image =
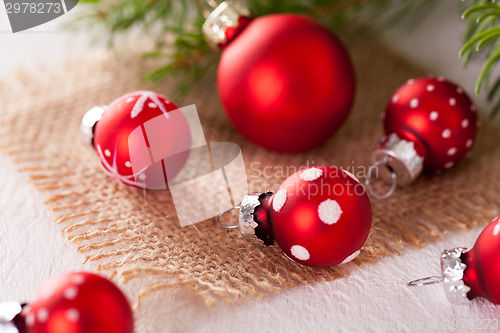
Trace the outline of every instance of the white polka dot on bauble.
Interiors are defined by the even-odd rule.
[[[111,154],[110,150],[106,149],[104,152],[105,156],[110,157],[111,155]]]
[[[130,103],[134,101],[135,100],[134,97],[130,97],[126,99],[126,103]]]
[[[78,322],[78,321],[80,318],[80,314],[78,310],[74,308],[70,308],[72,309],[68,309],[65,314],[67,319],[72,322]]]
[[[409,79],[407,82],[408,85],[412,85],[415,81],[414,79]]]
[[[442,133],[442,137],[446,139],[446,138],[450,138],[451,136],[451,130],[449,129],[445,129]]]
[[[151,108],[157,108],[158,107],[157,104],[156,104],[152,102],[147,105]]]
[[[455,155],[456,151],[457,153],[457,148],[454,147],[450,148],[447,152],[448,156],[452,156]]]
[[[447,162],[444,166],[447,170],[448,169],[454,166],[455,164],[454,162],[450,161],[451,162]]]
[[[399,94],[398,96],[397,94],[392,97],[392,102],[395,103],[399,100]]]
[[[63,294],[66,299],[71,300],[75,299],[78,294],[78,289],[75,287],[69,287],[64,290]]]
[[[427,85],[426,89],[429,93],[430,92],[434,91],[435,87],[434,85],[430,84],[428,85]]]
[[[131,166],[131,162],[130,161],[126,161],[125,164],[126,167],[130,168]]]
[[[47,321],[49,316],[49,312],[48,309],[44,308],[40,308],[37,313],[37,318],[40,323],[43,323]]]
[[[145,174],[143,173],[142,173],[137,177],[141,180],[145,180],[147,178]]]
[[[470,148],[473,144],[473,140],[472,139],[468,139],[470,140],[467,140],[466,144],[466,148]]]
[[[429,116],[430,120],[434,121],[438,119],[439,113],[436,111],[432,111]]]
[[[278,212],[281,210],[285,203],[287,199],[287,195],[286,190],[282,190],[284,189],[277,191],[278,192],[274,195],[272,204],[274,211]]]
[[[316,168],[313,167],[305,170],[301,173],[300,178],[301,179],[305,181],[313,181],[319,178],[323,175],[323,170]]]
[[[418,107],[419,103],[419,100],[416,98],[412,98],[414,99],[411,99],[410,103],[410,107],[413,108],[414,108]]]
[[[73,276],[72,277],[71,279],[74,284],[81,285],[85,282],[85,277],[82,275],[78,274]]]
[[[463,119],[465,120],[462,120],[461,125],[463,129],[464,127],[464,129],[468,127],[469,125],[469,120],[467,119]]]
[[[26,324],[29,326],[33,326],[35,323],[35,315],[34,317],[33,313],[31,313],[27,315],[26,320]]]
[[[436,81],[443,82],[444,81],[444,77],[440,76],[439,75],[436,79],[438,80]]]
[[[458,94],[463,94],[463,89],[461,87],[457,87],[456,91],[457,91]]]
[[[290,250],[291,254],[296,258],[300,260],[305,261],[310,259],[310,254],[308,250],[304,247],[299,245],[293,245]]]
[[[450,98],[449,101],[450,106],[455,106],[456,104],[456,99],[454,98]]]
[[[340,206],[336,200],[328,199],[318,204],[318,213],[320,220],[326,224],[330,225],[334,224],[338,222],[343,212]]]
[[[473,104],[471,104],[470,109],[471,111],[475,112],[476,110],[476,106]]]
[[[353,260],[360,254],[360,250],[356,251],[344,259],[341,263],[341,264],[345,264],[352,261]]]

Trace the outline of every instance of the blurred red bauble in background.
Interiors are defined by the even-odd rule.
[[[134,319],[132,310],[126,297],[119,288],[106,278],[92,273],[84,272],[69,272],[53,278],[48,281],[39,289],[33,302],[27,305],[14,302],[0,304],[0,332],[35,333],[132,333],[134,329]]]
[[[326,28],[314,21],[300,16],[288,14],[277,14],[260,17],[250,21],[243,10],[234,12],[230,4],[222,3],[223,9],[214,11],[205,24],[204,31],[209,41],[223,49],[218,70],[218,86],[220,98],[229,118],[239,132],[250,140],[265,148],[282,152],[298,152],[311,149],[323,143],[334,134],[347,118],[353,103],[355,88],[354,70],[349,55],[339,39]],[[233,26],[227,24],[227,18],[232,19]],[[214,31],[226,33],[214,36]],[[217,20],[224,15],[226,20]]]
[[[94,147],[99,157],[104,170],[112,177],[124,184],[144,188],[165,188],[167,183],[167,174],[173,176],[181,170],[187,159],[191,143],[191,135],[189,125],[179,108],[170,100],[166,97],[151,91],[136,91],[119,97],[108,106],[99,106],[92,109],[86,114],[82,122],[82,131],[86,138]],[[168,163],[165,159],[170,157]]]

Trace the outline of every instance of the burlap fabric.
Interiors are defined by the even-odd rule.
[[[133,279],[144,281],[139,297],[175,286],[183,286],[199,296],[210,306],[220,298],[228,303],[252,297],[264,297],[266,293],[318,281],[327,281],[347,275],[345,268],[337,267],[318,269],[302,266],[286,258],[278,247],[257,247],[246,243],[236,230],[229,231],[216,226],[211,219],[183,229],[179,226],[169,191],[145,191],[120,185],[102,172],[96,154],[80,140],[79,126],[82,115],[92,106],[106,104],[124,93],[139,89],[152,89],[168,95],[172,88],[171,83],[153,87],[140,83],[138,79],[144,70],[144,62],[132,57],[125,60],[110,56],[88,56],[75,59],[59,68],[35,72],[20,72],[16,82],[0,82],[0,149],[20,164],[20,170],[27,172],[36,188],[47,193],[46,207],[57,215],[55,222],[62,225],[63,233],[79,252],[87,254],[86,261],[98,261],[99,270],[125,283]],[[428,74],[394,55],[374,40],[359,40],[349,47],[357,70],[358,86],[355,106],[347,122],[335,136],[320,148],[301,154],[280,154],[264,150],[248,142],[231,127],[219,103],[213,76],[206,77],[192,89],[181,105],[196,104],[208,141],[236,142],[242,149],[250,184],[250,191],[263,191],[276,188],[289,173],[311,164],[353,168],[356,174],[369,165],[370,153],[382,134],[381,112],[394,89],[411,77]],[[471,156],[456,167],[441,175],[423,176],[409,188],[397,190],[393,196],[385,201],[373,200],[373,226],[367,242],[354,262],[360,269],[375,258],[398,254],[402,247],[420,247],[439,238],[441,234],[457,229],[466,230],[475,225],[488,223],[500,210],[500,127],[484,122],[478,141]]]

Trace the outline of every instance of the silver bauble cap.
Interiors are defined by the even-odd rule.
[[[82,120],[80,128],[81,130],[81,134],[85,142],[89,145],[93,145],[94,131],[95,126],[97,122],[101,119],[103,114],[107,107],[108,106],[95,106],[86,113]]]
[[[388,170],[385,170],[380,174],[381,178],[388,182],[392,182],[392,173],[396,173],[397,184],[404,186],[409,184],[414,181],[423,170],[423,157],[418,154],[415,149],[414,142],[405,140],[394,133],[391,133],[381,145],[376,148],[372,155],[372,162],[386,165]]]
[[[467,267],[460,259],[461,255],[468,249],[461,247],[443,251],[441,258],[441,263],[443,282],[445,293],[449,301],[456,304],[459,303],[465,303],[469,302],[467,294],[471,289],[463,282],[464,272]]]
[[[239,221],[240,231],[244,239],[251,243],[259,244],[262,242],[257,238],[255,229],[258,227],[258,223],[254,219],[254,215],[255,210],[261,203],[258,198],[264,193],[260,192],[255,192],[257,193],[248,194],[244,196],[240,205],[239,216]]]
[[[226,30],[231,27],[234,28],[238,28],[239,24],[239,18],[244,17],[251,17],[252,15],[251,11],[243,2],[236,0],[228,0],[221,3],[207,18],[202,28],[203,33],[208,44],[217,49],[220,45],[224,45],[227,41]]]
[[[23,306],[16,302],[8,302],[4,303],[0,303],[0,333],[18,333],[19,331],[13,321],[16,316],[22,312]]]

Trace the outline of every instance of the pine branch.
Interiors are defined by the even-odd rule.
[[[462,18],[468,20],[467,27],[464,37],[463,47],[460,51],[460,56],[464,56],[464,66],[468,65],[470,61],[478,52],[483,51],[486,53],[486,60],[478,76],[475,87],[475,91],[477,95],[483,88],[489,89],[488,100],[498,99],[496,104],[491,111],[491,116],[495,117],[500,110],[500,97],[498,93],[500,89],[500,76],[491,85],[491,78],[495,67],[500,59],[500,27],[499,23],[500,15],[500,5],[494,0],[470,0],[470,6],[462,13]]]
[[[92,26],[108,32],[110,45],[116,37],[134,31],[139,31],[155,38],[155,47],[144,54],[144,58],[159,58],[165,64],[145,75],[146,79],[155,82],[174,76],[178,79],[177,91],[173,92],[174,97],[180,97],[205,73],[215,70],[219,54],[208,46],[201,31],[204,20],[197,5],[197,0],[176,1],[165,0],[80,0],[87,8],[87,13],[78,19],[79,25],[87,28]],[[435,4],[438,0],[293,0],[285,1],[263,0],[247,0],[247,3],[257,16],[283,12],[301,14],[317,20],[333,30],[338,30],[355,18],[369,20],[376,18],[380,21],[395,21],[410,15],[415,18],[415,13],[429,7],[429,4]],[[399,9],[387,15],[395,3]]]

